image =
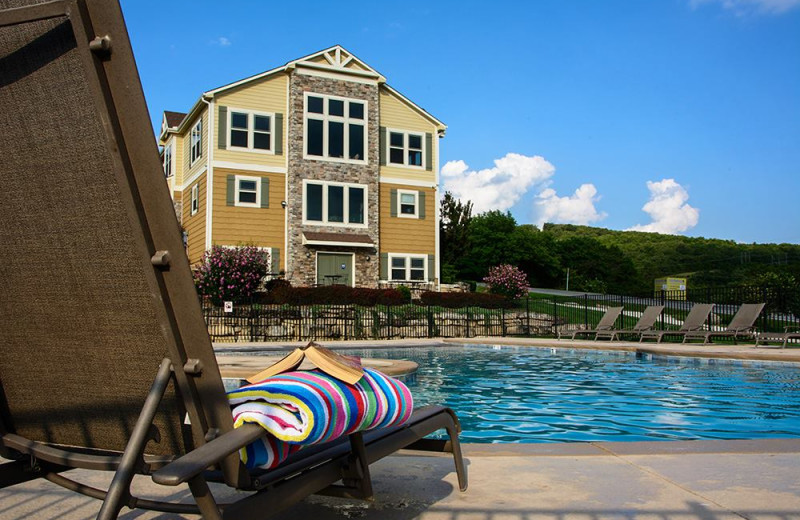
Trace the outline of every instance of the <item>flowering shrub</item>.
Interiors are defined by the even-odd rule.
[[[231,301],[238,302],[245,299],[251,298],[268,271],[268,253],[252,246],[223,247],[214,245],[211,250],[205,253],[201,265],[194,273],[195,284],[200,295],[210,298],[213,303],[218,305],[225,301]]]
[[[516,267],[508,264],[502,264],[489,269],[489,273],[483,280],[488,286],[490,293],[499,294],[511,298],[519,298],[527,294],[528,282],[526,274]]]

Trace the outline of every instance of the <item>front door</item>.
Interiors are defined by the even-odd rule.
[[[317,284],[322,285],[340,285],[353,286],[353,254],[341,253],[318,253],[317,258]]]

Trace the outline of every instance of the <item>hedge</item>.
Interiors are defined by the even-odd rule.
[[[421,294],[420,298],[423,305],[430,306],[438,306],[448,308],[479,307],[490,309],[505,308],[513,307],[513,302],[501,295],[486,293],[444,293],[432,291],[426,291]]]

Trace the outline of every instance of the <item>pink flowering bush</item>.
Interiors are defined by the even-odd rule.
[[[488,286],[490,293],[499,294],[511,298],[519,298],[526,295],[528,287],[528,282],[526,274],[517,267],[507,264],[503,264],[490,268],[487,276],[483,280]]]
[[[207,297],[216,305],[220,305],[224,301],[238,302],[252,297],[264,277],[269,271],[267,252],[252,246],[225,247],[215,246],[205,253],[201,264],[194,274],[195,284],[200,295]]]

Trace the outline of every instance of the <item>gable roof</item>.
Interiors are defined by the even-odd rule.
[[[168,128],[174,128],[180,125],[187,113],[176,112],[170,111],[164,111],[164,118],[166,122]]]

